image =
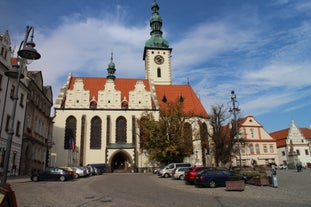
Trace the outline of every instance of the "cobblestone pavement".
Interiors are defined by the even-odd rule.
[[[245,190],[241,192],[239,191],[226,191],[221,187],[213,189],[207,188],[192,188],[186,187],[182,180],[180,183],[174,184],[175,180],[171,180],[163,181],[163,179],[157,179],[157,182],[159,182],[163,185],[185,191],[206,194],[214,196],[220,196],[235,199],[261,199],[267,201],[272,201],[277,203],[279,201],[283,203],[289,202],[287,206],[292,206],[291,203],[295,206],[311,206],[311,198],[310,194],[311,188],[311,169],[307,169],[299,173],[295,170],[278,170],[277,175],[278,187],[276,188],[269,186],[262,186],[246,185]]]
[[[268,186],[259,187],[261,186],[246,185],[245,191],[227,191],[222,187],[213,189],[209,188],[197,188],[193,186],[185,185],[184,181],[173,180],[169,178],[160,178],[156,175],[152,174],[106,174],[102,176],[82,179],[75,182],[41,182],[37,183],[31,182],[29,178],[13,177],[9,177],[8,181],[16,192],[19,207],[56,206],[72,206],[76,207],[91,206],[140,206],[157,207],[168,206],[168,204],[177,204],[172,206],[193,206],[238,207],[245,206],[260,207],[264,206],[283,207],[311,207],[311,201],[310,193],[311,187],[311,170],[307,169],[299,173],[294,170],[277,170],[278,188]]]

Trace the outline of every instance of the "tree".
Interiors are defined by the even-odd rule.
[[[188,121],[194,115],[188,114],[183,111],[183,102],[178,100],[175,102],[170,102],[166,103],[166,107],[160,109],[160,116],[157,122],[151,112],[145,112],[142,116],[138,121],[140,128],[140,146],[142,150],[147,150],[150,160],[156,161],[165,164],[172,162],[182,162],[185,156],[190,156],[193,152],[192,137],[191,124],[190,125],[190,130]]]
[[[227,163],[231,162],[231,158],[234,153],[235,155],[237,151],[236,144],[238,140],[236,138],[236,131],[237,133],[236,127],[235,120],[229,121],[230,115],[229,117],[228,110],[223,105],[212,106],[210,117],[210,123],[212,128],[209,134],[214,144],[213,146],[214,157],[216,166],[223,165],[227,164]],[[243,141],[240,137],[240,143]]]

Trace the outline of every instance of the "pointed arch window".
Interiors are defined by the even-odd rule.
[[[126,143],[127,137],[127,132],[126,134],[127,128],[127,123],[126,119],[122,116],[118,118],[117,117],[116,124],[116,143]]]
[[[202,123],[201,125],[200,123],[200,136],[202,148],[206,154],[210,154],[209,150],[209,146],[208,135],[207,127],[206,123]]]
[[[91,127],[90,144],[90,149],[101,149],[101,127],[102,123],[101,119],[97,116],[96,116],[92,118],[91,123]]]
[[[65,132],[64,145],[64,149],[74,149],[74,148],[76,141],[76,128],[77,122],[75,117],[73,116],[69,116],[66,120]]]
[[[193,148],[192,135],[192,131],[191,124],[187,123],[185,123],[183,128],[184,142],[185,153],[188,155],[192,154],[193,152]]]

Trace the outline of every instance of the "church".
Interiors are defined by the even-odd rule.
[[[209,117],[201,102],[190,85],[174,85],[172,81],[171,56],[172,50],[169,46],[169,42],[162,37],[162,19],[159,13],[159,6],[155,0],[151,8],[150,26],[151,28],[150,37],[145,43],[143,54],[143,60],[145,64],[145,79],[120,78],[116,76],[117,68],[113,61],[113,54],[110,59],[105,77],[79,77],[69,74],[66,82],[61,89],[56,100],[53,132],[53,144],[50,157],[50,166],[82,166],[94,163],[104,163],[108,170],[139,171],[150,169],[158,164],[148,160],[148,153],[140,147],[139,127],[137,121],[146,111],[153,113],[154,117],[159,117],[159,109],[169,101],[182,100],[185,111],[194,114],[188,124],[191,131],[193,147],[193,154],[183,160],[192,164],[212,164],[212,157],[209,153],[208,145],[202,143],[202,139],[207,139],[207,131],[209,127]]]

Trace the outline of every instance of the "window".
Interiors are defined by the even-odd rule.
[[[90,149],[101,149],[101,126],[102,122],[100,118],[97,116],[93,118],[92,117],[91,124],[91,130],[90,145]]]
[[[273,145],[269,145],[270,154],[271,153],[275,152],[274,151],[274,149]]]
[[[267,145],[265,144],[264,143],[263,148],[264,153],[268,153]]]
[[[157,77],[160,78],[161,76],[161,69],[159,67],[157,70]]]
[[[7,117],[5,129],[6,132],[9,132],[10,124],[10,119],[11,119],[10,115],[7,115]]]
[[[24,105],[24,95],[25,94],[21,93],[20,101],[20,105],[23,109]]]
[[[127,137],[127,132],[126,134],[127,128],[127,126],[126,119],[123,116],[119,117],[116,121],[116,143],[126,143]]]
[[[77,122],[75,117],[71,116],[69,116],[66,120],[65,132],[64,145],[64,149],[71,149],[73,150],[75,146],[76,128],[76,124]]]
[[[250,154],[254,154],[254,148],[253,144],[250,144],[249,146]]]
[[[190,155],[191,153],[192,155],[193,149],[192,132],[192,129],[191,124],[187,123],[185,123],[183,128],[184,144],[185,153]]]
[[[250,128],[251,133],[251,137],[254,138],[254,128]]]
[[[258,154],[260,154],[260,151],[259,144],[256,144],[255,147],[257,155]]]
[[[297,155],[300,155],[300,150],[297,149],[296,151]]]
[[[309,155],[309,153],[308,149],[305,149],[305,155]]]
[[[285,151],[282,151],[282,156],[285,156]]]
[[[12,85],[10,93],[10,98],[13,99],[14,97],[15,90],[15,86],[13,85]]]
[[[137,135],[136,130],[136,117],[134,116],[132,116],[132,143],[134,147],[136,144],[136,133]]]
[[[15,133],[17,137],[20,137],[20,128],[21,122],[19,121],[17,121],[16,129],[16,133]]]
[[[106,121],[107,122],[106,125],[106,132],[107,130],[106,135],[106,139],[107,145],[111,143],[111,139],[110,141],[111,135],[111,130],[110,132],[111,128],[110,126],[111,124],[111,120],[109,115],[108,114]]]

